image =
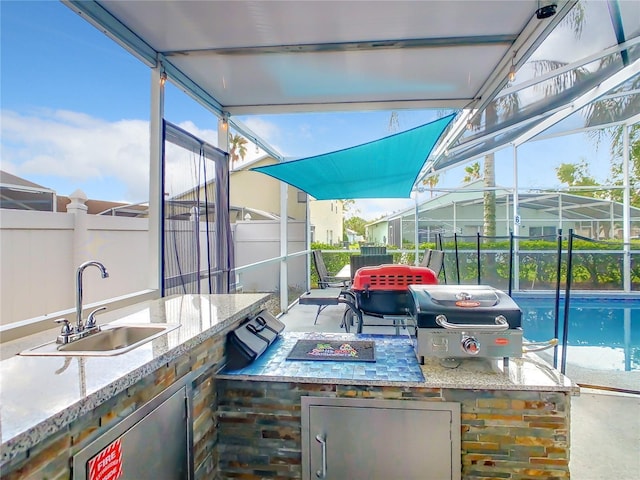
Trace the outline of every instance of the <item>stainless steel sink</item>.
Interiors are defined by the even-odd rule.
[[[114,324],[102,326],[101,331],[70,343],[62,344],[51,342],[23,351],[18,355],[33,356],[112,356],[121,354],[132,350],[160,336],[178,328],[181,324],[147,324],[129,325]]]

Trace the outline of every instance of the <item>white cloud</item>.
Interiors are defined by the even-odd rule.
[[[70,189],[83,188],[90,198],[137,202],[148,200],[149,168],[149,123],[145,120],[123,120],[111,122],[82,113],[62,110],[40,110],[27,115],[3,109],[1,131],[2,169],[32,181],[33,177],[48,177],[43,186],[59,190],[59,194],[68,194],[69,185],[75,185]],[[218,131],[211,129],[202,129],[189,120],[177,125],[183,129],[214,146],[218,144]],[[174,171],[171,177],[176,185],[166,185],[174,194],[187,188],[183,177],[192,173]],[[247,147],[246,163],[266,154],[251,143]],[[253,124],[261,130],[277,136],[277,126],[259,121]],[[103,191],[97,191],[95,185],[101,182],[107,183]],[[168,170],[175,169],[169,161]],[[89,184],[93,185],[94,191],[90,191]],[[110,184],[113,192],[107,191]]]
[[[280,129],[277,125],[262,118],[254,116],[255,117],[249,117],[243,120],[243,123],[257,135],[261,138],[269,138],[276,139],[281,135]]]
[[[248,128],[277,152],[286,157],[287,153],[280,145],[282,138],[282,132],[279,126],[262,118],[254,116],[255,117],[248,117],[243,119],[242,122]],[[259,153],[254,155],[251,159],[247,158],[247,161],[260,157],[266,153],[260,149]],[[251,150],[255,150],[254,144],[251,144],[251,148],[248,148],[248,157],[250,156]]]
[[[362,218],[371,221],[398,211],[406,210],[415,204],[414,199],[361,199],[355,201],[355,207],[352,211],[354,215]]]
[[[186,121],[178,124],[177,126],[210,144],[217,147],[218,145],[218,134],[217,130],[207,129],[201,129],[195,125],[192,121]]]
[[[148,200],[149,166],[149,126],[146,120],[123,120],[111,122],[78,112],[43,110],[25,114],[3,109],[0,128],[2,169],[53,189],[64,195],[78,188],[83,188],[90,198],[139,202]],[[604,179],[608,171],[608,146],[603,146],[598,152],[581,134],[562,138],[530,143],[520,147],[518,157],[520,187],[556,185],[555,168],[560,162],[576,162],[586,157],[595,177]],[[357,199],[353,214],[370,220],[412,207],[413,199]],[[278,140],[285,141],[286,133],[278,125],[257,117],[248,119],[246,125],[281,153],[286,153],[277,147]],[[501,185],[511,185],[513,181],[513,154],[508,148],[496,154],[497,183]],[[191,122],[183,122],[179,126],[213,145],[217,145],[217,131],[213,129],[201,129]],[[459,188],[464,172],[462,165],[442,175],[437,188]],[[251,143],[247,147],[246,163],[265,154]],[[181,191],[183,184],[171,185],[175,193]],[[424,194],[420,200],[426,199],[428,194]],[[303,121],[298,128],[305,128]]]
[[[3,168],[6,163],[14,174],[28,178],[32,176],[49,176],[79,183],[114,178],[124,185],[125,196],[131,201],[147,200],[148,193],[149,123],[141,120],[125,120],[109,122],[82,113],[60,110],[55,111],[43,110],[29,115],[3,110],[1,127]]]

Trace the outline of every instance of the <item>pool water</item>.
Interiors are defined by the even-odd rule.
[[[640,370],[640,297],[632,298],[615,298],[589,297],[581,295],[571,297],[570,302],[567,342],[567,363],[594,370],[625,371]],[[523,311],[522,325],[525,339],[529,341],[544,341],[554,337],[555,301],[554,297],[532,297],[514,295],[514,299]],[[563,337],[564,303],[561,299],[559,311],[559,330],[558,339],[561,346]]]

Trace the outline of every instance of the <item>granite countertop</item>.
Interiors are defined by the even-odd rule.
[[[444,368],[437,359],[427,358],[424,365],[419,365],[413,345],[414,339],[406,336],[335,333],[311,333],[289,332],[285,330],[277,341],[260,357],[250,365],[240,370],[219,372],[218,378],[317,383],[327,383],[328,378],[335,384],[397,385],[436,388],[467,389],[562,391],[578,394],[579,388],[558,371],[552,368],[537,356],[530,353],[521,358],[510,358],[509,367],[505,368],[502,360],[481,358],[464,359],[457,368]],[[376,362],[308,361],[287,360],[287,356],[298,340],[303,340],[340,341],[374,340],[375,344]]]
[[[180,328],[171,331],[127,353],[110,357],[65,357],[13,356],[0,362],[0,426],[2,442],[2,464],[111,398],[159,368],[255,311],[257,307],[268,299],[269,294],[224,294],[220,295],[180,295],[144,302],[102,314],[99,318],[99,324],[150,324],[181,324]],[[59,328],[2,344],[3,356],[10,352],[18,352],[56,338]]]
[[[127,353],[110,357],[63,357],[15,356],[17,352],[55,339],[59,328],[2,344],[3,356],[14,355],[0,362],[0,428],[2,440],[2,464],[111,398],[164,365],[254,312],[258,306],[268,300],[269,294],[242,294],[238,295],[180,295],[144,302],[102,314],[100,323],[120,324],[178,323],[182,326]],[[505,369],[501,361],[486,359],[465,359],[458,368],[443,368],[437,359],[427,359],[424,366],[417,362],[412,338],[404,336],[333,333],[313,333],[289,332],[285,330],[266,352],[250,365],[240,370],[220,372],[217,378],[358,385],[396,385],[435,388],[564,391],[577,394],[580,389],[566,377],[533,354],[520,359],[511,359],[509,368]],[[374,340],[376,356],[375,362],[295,361],[285,359],[297,341],[302,339],[337,341]]]

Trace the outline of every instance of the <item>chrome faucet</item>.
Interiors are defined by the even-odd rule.
[[[100,270],[102,278],[108,278],[109,274],[102,263],[95,261],[88,261],[81,264],[77,269],[76,314],[76,328],[72,327],[69,321],[65,318],[55,320],[56,323],[62,324],[62,329],[55,342],[61,344],[66,344],[100,331],[100,329],[97,325],[95,319],[95,315],[99,312],[106,309],[106,307],[100,307],[92,311],[89,315],[86,324],[83,323],[83,273],[86,268],[90,266],[94,266]]]
[[[83,331],[85,327],[83,323],[83,305],[82,307],[83,299],[83,273],[86,268],[90,266],[94,266],[100,269],[102,278],[108,278],[109,275],[105,267],[102,263],[95,261],[88,261],[81,264],[77,270],[77,280],[76,287],[77,285],[76,308],[76,333],[79,333]],[[88,322],[88,327],[96,326],[92,316],[98,311],[96,309],[90,316],[91,322]],[[102,306],[99,310],[106,308]]]

